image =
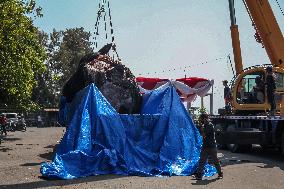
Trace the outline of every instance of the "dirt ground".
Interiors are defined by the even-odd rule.
[[[222,162],[222,166],[224,173],[224,178],[217,181],[216,176],[200,181],[196,181],[190,176],[156,177],[121,176],[115,175],[94,176],[85,178],[70,180],[44,180],[40,174],[40,163],[46,161],[50,161],[52,157],[54,147],[60,140],[64,132],[65,128],[27,128],[27,132],[11,132],[4,138],[0,148],[0,188],[92,188],[148,188],[150,189],[167,188],[171,189],[176,188],[182,188],[233,189],[277,189],[284,188],[284,159],[280,154],[275,151],[268,151],[264,152],[259,148],[254,148],[252,152],[245,154],[233,154],[227,151],[219,151],[219,156]]]

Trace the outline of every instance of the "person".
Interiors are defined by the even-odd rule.
[[[224,94],[225,108],[227,112],[230,112],[230,106],[231,98],[232,98],[230,89],[228,85],[228,81],[226,80],[223,81],[224,90]]]
[[[253,87],[254,99],[255,99],[257,103],[264,103],[264,83],[261,77],[262,76],[257,76],[255,79],[255,86]]]
[[[245,95],[245,80],[243,79],[239,84],[237,88],[237,99],[236,99],[239,104],[241,104],[246,103],[246,99],[247,99]]]
[[[217,170],[218,175],[218,179],[222,179],[223,177],[223,172],[222,172],[219,160],[217,156],[217,147],[215,138],[214,125],[209,121],[209,117],[207,113],[202,113],[199,117],[198,123],[199,125],[200,132],[203,138],[203,144],[200,157],[199,164],[197,170],[195,174],[195,178],[198,180],[202,180],[202,174],[206,161],[210,155],[210,157],[211,157],[215,166]]]
[[[38,127],[43,127],[43,123],[42,119],[40,115],[38,115],[37,118],[38,123]]]
[[[5,114],[2,114],[0,118],[0,122],[2,130],[2,133],[6,133],[4,134],[7,135],[6,126],[7,123],[7,119]]]
[[[271,106],[270,111],[271,114],[274,115],[274,112],[276,108],[275,100],[274,96],[276,88],[275,79],[274,75],[273,74],[272,67],[270,66],[269,65],[266,69],[266,74],[267,72],[266,79],[266,83],[265,81],[266,86],[267,98],[270,105]]]

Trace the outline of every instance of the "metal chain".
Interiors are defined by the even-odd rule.
[[[98,46],[98,41],[99,31],[99,27],[101,19],[103,19],[104,24],[105,38],[107,41],[109,37],[107,30],[108,30],[107,19],[107,15],[109,20],[109,25],[111,40],[112,45],[113,43],[112,50],[113,52],[116,56],[119,62],[121,60],[118,54],[116,45],[114,42],[115,39],[114,34],[112,19],[111,14],[110,4],[109,0],[101,0],[101,2],[99,4],[99,9],[97,13],[97,18],[95,26],[95,33],[94,31],[95,37],[94,36],[95,43],[94,41],[96,49]],[[108,15],[107,13],[108,11]],[[114,57],[113,58],[114,60]]]
[[[116,56],[118,60],[118,61],[122,61],[121,60],[118,54],[116,44],[114,42],[115,38],[114,37],[114,33],[111,14],[110,4],[109,0],[108,0],[107,4],[108,4],[109,17],[110,25],[111,38],[112,38],[111,40],[113,44],[112,49]]]
[[[280,7],[280,2],[279,4],[278,0],[275,0],[283,16],[284,16],[284,12],[281,6]]]
[[[233,74],[234,76],[235,74],[232,63],[230,54],[228,54],[227,57],[227,66],[230,62],[230,66]]]
[[[254,36],[257,42],[262,44],[262,47],[264,47],[264,45],[260,36],[257,28],[251,14],[247,5],[245,1],[243,0],[242,0],[248,14],[252,23],[252,25],[254,28],[256,32]]]
[[[102,16],[102,13],[105,12],[104,6],[102,1],[102,5],[100,2],[99,5],[99,9],[97,13],[97,18],[95,26],[95,30],[97,31],[94,32],[95,36],[95,45],[96,49],[98,47],[98,43],[97,39],[99,35],[99,28],[100,20]]]

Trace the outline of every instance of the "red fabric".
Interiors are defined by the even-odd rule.
[[[138,77],[136,78],[136,82],[138,82],[141,87],[148,90],[152,90],[156,87],[159,82],[165,82],[169,80],[167,79],[153,78]],[[208,79],[195,77],[190,77],[192,78],[183,78],[177,79],[175,80],[183,83],[191,88],[193,88],[200,82],[209,81]],[[178,94],[181,98],[182,101],[186,101],[194,97],[197,94],[190,94],[187,96],[186,97],[182,96],[182,92],[177,89],[178,90],[176,90]]]
[[[176,81],[178,81],[182,82],[190,87],[194,87],[197,83],[205,81],[208,81],[208,79],[195,77],[189,77],[191,78],[186,78],[176,79]]]
[[[0,123],[1,125],[5,125],[7,122],[7,118],[3,116],[1,116],[0,119]]]
[[[156,85],[158,82],[167,81],[168,79],[152,78],[137,77],[136,80],[136,82],[140,82],[142,83],[141,87],[145,89],[150,90],[154,89]]]

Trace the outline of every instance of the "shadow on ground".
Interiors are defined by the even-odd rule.
[[[43,148],[50,148],[55,149],[57,145],[57,144],[53,145],[49,145]]]
[[[11,142],[15,141],[22,140],[21,138],[16,138],[6,137],[6,136],[1,139],[4,141]]]
[[[36,166],[42,164],[40,163],[26,163],[24,164],[19,165],[21,166]]]
[[[53,151],[52,152],[48,152],[41,154],[37,155],[40,157],[46,160],[52,160],[55,154]]]
[[[226,151],[222,151],[224,155],[223,157],[219,158],[221,162],[222,167],[223,167],[236,164],[253,163],[260,163],[264,164],[263,166],[259,166],[257,167],[264,168],[270,168],[277,167],[281,169],[282,170],[284,170],[284,161],[283,157],[280,152],[274,149],[263,150],[259,147],[254,147],[250,152],[246,153],[233,153]]]
[[[216,181],[217,180],[219,179],[215,178],[213,179],[208,179],[200,180],[196,180],[196,182],[194,183],[191,184],[193,185],[207,185],[211,183]]]
[[[7,152],[13,150],[11,148],[7,148],[7,147],[0,146],[0,152]]]
[[[116,179],[124,177],[125,176],[117,175],[100,175],[98,176],[92,176],[84,178],[69,180],[45,180],[27,183],[23,183],[7,185],[0,185],[0,188],[14,189],[17,188],[21,189],[24,188],[34,189],[34,188],[53,187],[57,187],[70,185],[84,183],[89,182],[93,182],[107,180]]]
[[[48,152],[41,154],[37,155],[40,157],[46,160],[52,160],[55,154],[57,146],[59,145],[58,144],[54,145],[49,145],[43,148],[50,149]]]

